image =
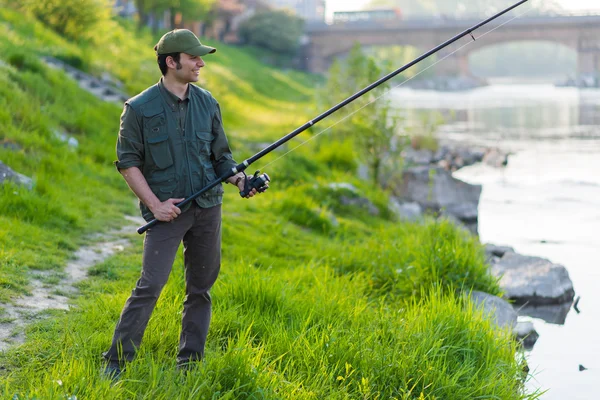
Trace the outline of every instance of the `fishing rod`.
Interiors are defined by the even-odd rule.
[[[369,85],[346,99],[283,137],[231,169],[200,190],[176,205],[178,208],[186,205],[201,195],[240,172],[246,171],[247,167],[330,115],[377,87],[446,47],[464,37],[469,35],[475,40],[472,32],[527,2],[529,0],[522,0],[517,3],[503,10],[483,21],[465,30],[432,49],[410,62],[392,72]],[[245,189],[240,192],[241,197],[245,197],[253,188],[260,192],[264,191],[269,186],[266,186],[270,179],[267,174],[260,175],[258,170],[250,179],[246,179]],[[159,222],[156,218],[136,230],[140,235]]]

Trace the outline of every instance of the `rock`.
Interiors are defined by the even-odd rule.
[[[513,248],[508,246],[500,246],[492,244],[486,244],[485,247],[485,252],[491,255],[502,258],[506,252],[515,252]]]
[[[435,153],[432,160],[433,163],[438,163],[443,160],[447,161],[450,156],[450,150],[448,146],[441,146]]]
[[[10,181],[15,183],[18,185],[23,186],[29,190],[32,190],[33,186],[33,180],[30,178],[14,171],[9,167],[4,164],[0,161],[0,183],[5,183],[3,182]]]
[[[76,80],[81,88],[88,91],[103,100],[120,104],[128,99],[128,96],[120,90],[122,86],[119,86],[119,82],[115,80],[113,82],[109,79],[99,79],[75,68],[67,64],[62,61],[52,57],[47,56],[42,58],[46,63],[48,65],[54,68],[61,69],[67,73],[71,77]],[[107,76],[102,77],[107,78]]]
[[[341,194],[339,198],[340,204],[347,206],[357,207],[359,208],[366,209],[370,215],[376,216],[380,214],[379,210],[369,199],[360,196],[357,188],[351,184],[347,183],[332,183],[327,186],[331,189],[335,191],[345,191],[349,195]]]
[[[507,165],[508,161],[508,154],[503,152],[498,149],[488,149],[483,158],[483,162],[493,167],[499,168]]]
[[[478,215],[477,208],[482,189],[480,185],[472,185],[456,179],[447,171],[440,167],[414,167],[404,170],[402,181],[396,190],[397,197],[402,201],[418,203],[423,209],[456,217],[460,221],[469,225],[477,224]]]
[[[539,337],[539,335],[535,329],[533,323],[529,321],[519,321],[516,325],[514,329],[514,333],[516,337],[522,344],[525,349],[531,350]]]
[[[401,220],[414,221],[421,219],[423,215],[421,206],[417,203],[413,202],[399,202],[395,197],[390,197],[388,207],[394,214],[397,218]]]
[[[431,150],[422,149],[416,150],[409,146],[404,150],[401,154],[407,166],[408,165],[428,165],[434,162],[434,156]]]
[[[486,244],[485,247],[486,260],[489,264],[493,264],[499,261],[503,257],[505,253],[510,252],[514,252],[514,249],[512,247],[504,246],[499,246],[491,244]]]
[[[62,132],[58,130],[54,130],[53,133],[54,137],[62,142],[67,143],[69,147],[75,149],[78,147],[78,143],[77,139]]]
[[[368,199],[363,197],[350,197],[342,195],[339,199],[341,205],[350,206],[366,209],[370,215],[377,216],[380,212],[378,208]]]
[[[572,301],[574,296],[574,289],[566,268],[561,265],[552,263],[548,260],[541,258],[521,255],[514,253],[506,253],[499,261],[491,266],[491,273],[495,276],[500,278],[500,285],[505,292],[505,296],[519,304],[539,305],[554,304],[559,304]]]
[[[120,89],[124,88],[124,84],[120,81],[111,75],[107,72],[103,72],[100,77],[101,81],[108,85],[116,87]]]
[[[3,148],[13,151],[17,151],[21,150],[21,147],[16,143],[12,142],[7,139],[6,139],[1,142],[0,141],[0,146]]]
[[[517,322],[517,314],[511,305],[506,301],[499,297],[478,291],[473,291],[471,294],[471,300],[475,305],[480,306],[482,305],[484,313],[493,319],[494,323],[501,328],[514,328]]]

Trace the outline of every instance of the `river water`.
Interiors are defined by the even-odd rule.
[[[530,318],[540,336],[532,350],[526,354],[532,375],[527,388],[547,390],[540,398],[547,400],[580,399],[600,399],[600,108],[600,89],[557,88],[549,84],[513,85],[502,84],[456,93],[394,89],[391,95],[392,103],[401,109],[408,124],[419,124],[423,117],[440,112],[446,120],[436,133],[439,138],[498,147],[511,152],[507,167],[500,169],[479,165],[464,168],[454,174],[458,179],[483,186],[479,207],[479,233],[481,242],[512,246],[518,253],[546,258],[567,268],[579,300],[578,311],[568,306],[544,319]]]

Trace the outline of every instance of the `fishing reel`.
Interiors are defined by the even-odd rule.
[[[261,174],[258,169],[253,176],[249,177],[244,173],[246,179],[245,180],[244,190],[241,191],[240,194],[241,197],[246,197],[254,188],[257,192],[261,193],[268,189],[268,182],[270,182],[270,177],[265,173]]]

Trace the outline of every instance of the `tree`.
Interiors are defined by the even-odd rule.
[[[257,13],[244,22],[240,24],[238,31],[240,38],[244,43],[262,47],[269,49],[277,53],[290,54],[294,53],[299,46],[299,41],[303,31],[303,20],[285,11],[273,10],[275,11],[262,11]]]
[[[138,14],[138,27],[141,29],[149,24],[151,15],[154,21],[153,30],[157,31],[158,28],[157,23],[160,15],[169,9],[171,18],[171,27],[181,27],[184,21],[193,21],[203,19],[208,13],[216,0],[134,0]],[[180,24],[175,24],[175,16],[179,14],[182,16]]]
[[[383,84],[346,106],[344,110],[347,119],[333,128],[333,134],[337,140],[352,140],[358,150],[356,154],[366,163],[373,183],[378,185],[381,180],[383,169],[387,164],[392,169],[399,169],[400,153],[402,146],[401,137],[397,134],[399,121],[392,108],[389,101],[384,95],[389,88],[389,84]],[[345,62],[334,61],[328,73],[328,79],[326,85],[320,92],[320,98],[330,107],[338,103],[381,77],[382,71],[373,58],[365,56],[358,42],[350,52]]]
[[[108,0],[24,0],[16,6],[30,12],[47,25],[60,34],[76,40],[86,40],[93,38],[94,27],[98,24],[110,19],[111,15],[111,7]]]

